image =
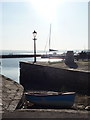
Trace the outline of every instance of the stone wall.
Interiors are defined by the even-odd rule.
[[[23,85],[25,90],[46,90],[63,91],[75,91],[79,93],[88,94],[90,94],[90,91],[88,91],[88,75],[90,75],[90,72],[86,72],[71,70],[59,68],[53,67],[37,64],[34,64],[22,62],[20,64],[20,84],[22,84]]]
[[[19,104],[24,92],[24,90],[23,86],[19,84],[13,80],[4,76],[0,74],[0,112],[8,112],[6,111],[12,112],[17,108],[18,104]]]

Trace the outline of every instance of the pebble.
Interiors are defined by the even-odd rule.
[[[90,106],[86,106],[85,109],[85,110],[89,110],[90,112]]]

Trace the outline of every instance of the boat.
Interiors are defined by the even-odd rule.
[[[46,53],[46,54],[41,55],[41,58],[61,58],[61,55],[60,55],[55,52],[51,54]]]
[[[36,105],[45,106],[50,106],[48,107],[52,106],[64,108],[71,108],[73,106],[75,98],[75,92],[63,92],[65,93],[57,92],[45,92],[41,93],[26,93],[25,95],[27,100],[32,103]]]
[[[58,51],[59,50],[52,49],[50,48],[51,40],[51,23],[50,25],[50,29],[49,42],[49,47],[48,54],[46,51],[46,54],[42,54],[41,57],[42,58],[53,58],[51,57],[55,58],[53,57],[57,58],[55,57],[60,57],[60,54],[58,54],[54,51]],[[54,53],[50,53],[50,52],[54,52]]]

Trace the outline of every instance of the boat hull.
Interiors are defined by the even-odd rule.
[[[75,97],[75,93],[71,93],[73,94],[70,93],[69,94],[65,94],[55,95],[39,96],[37,96],[26,94],[26,99],[31,102],[32,102],[37,105],[49,106],[53,106],[65,108],[69,108],[73,106]]]

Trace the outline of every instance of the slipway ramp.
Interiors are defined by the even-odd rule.
[[[3,112],[10,111],[14,111],[18,105],[23,95],[24,89],[22,86],[23,85],[18,84],[18,83],[2,75],[0,75],[0,111]]]

